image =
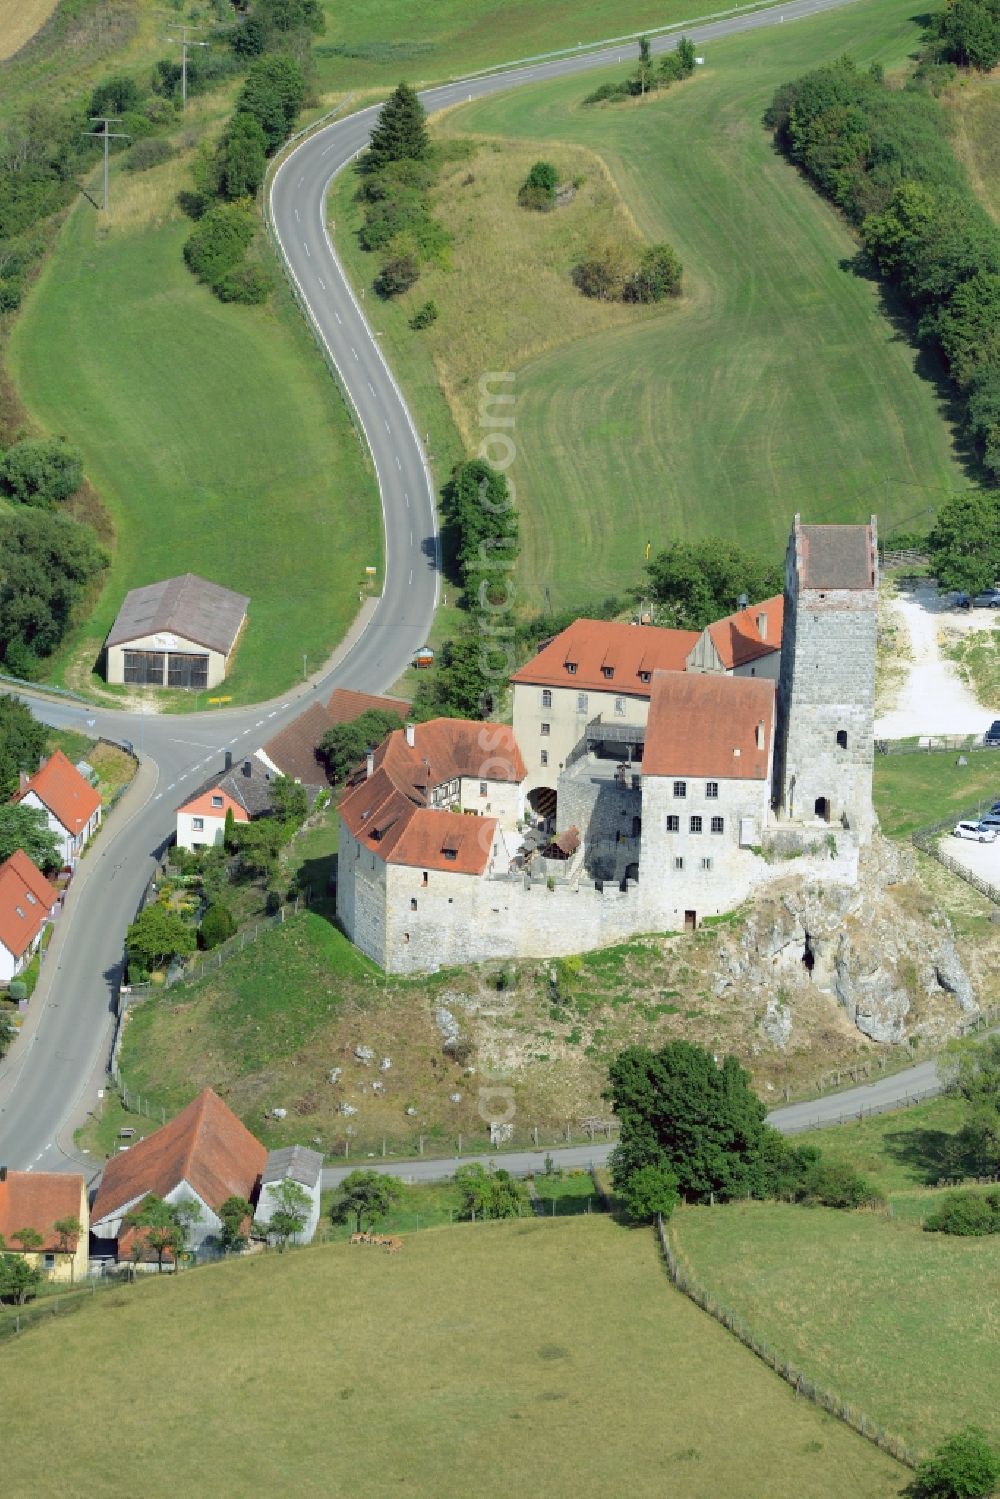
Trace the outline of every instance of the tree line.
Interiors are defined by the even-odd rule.
[[[690,77],[696,65],[696,50],[692,41],[684,36],[679,38],[676,48],[661,57],[658,66],[653,63],[650,40],[646,36],[639,38],[639,58],[636,70],[621,82],[602,84],[582,101],[588,105],[620,101],[627,98],[642,97],[651,93],[669,88],[672,83]]]
[[[963,432],[991,482],[1000,482],[1000,231],[976,199],[950,146],[943,113],[929,85],[926,67],[919,68],[903,89],[888,89],[878,67],[863,71],[847,58],[815,70],[778,90],[765,117],[779,144],[858,230],[865,256],[885,281],[898,289],[912,314],[915,338],[943,361],[963,411]],[[959,530],[970,522],[978,531],[967,562],[950,568],[951,549],[943,532],[931,540],[945,564],[945,586],[980,588],[993,581],[1000,566],[1000,527],[997,496],[960,498]],[[957,5],[938,24],[950,27]]]

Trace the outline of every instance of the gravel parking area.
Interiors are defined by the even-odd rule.
[[[993,843],[981,844],[945,834],[940,841],[940,848],[963,867],[983,879],[1000,888],[1000,839]]]
[[[875,732],[878,738],[901,739],[917,735],[984,734],[991,721],[990,712],[979,704],[971,690],[960,679],[953,663],[943,656],[940,649],[940,631],[944,628],[963,632],[988,629],[996,622],[996,611],[988,609],[959,610],[953,607],[953,595],[940,596],[934,588],[919,588],[913,592],[899,593],[893,601],[893,610],[908,631],[912,658],[908,664],[908,674],[893,708],[876,719]]]

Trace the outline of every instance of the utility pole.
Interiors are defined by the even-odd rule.
[[[131,139],[130,134],[121,132],[111,132],[109,128],[110,124],[115,123],[117,117],[91,117],[91,123],[101,124],[103,128],[98,130],[83,133],[92,136],[103,137],[104,146],[103,173],[103,193],[102,210],[106,212],[108,208],[109,184],[109,144],[111,139]]]
[[[187,91],[187,78],[188,50],[189,46],[196,45],[207,47],[209,42],[191,40],[187,33],[201,28],[192,26],[188,24],[182,24],[180,28],[182,33],[180,38],[169,36],[164,39],[181,45],[182,53],[182,110],[186,109]]]

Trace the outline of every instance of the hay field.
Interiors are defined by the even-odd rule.
[[[54,1496],[140,1492],[148,1499],[175,1499],[176,1494],[371,1496],[584,1499],[620,1494],[691,1499],[887,1499],[898,1492],[906,1474],[869,1444],[804,1402],[668,1285],[650,1230],[630,1231],[594,1216],[440,1228],[410,1235],[399,1255],[339,1244],[203,1269],[95,1296],[77,1313],[0,1345],[0,1379],[5,1391],[4,1488],[13,1495]]]
[[[4,0],[0,13],[0,61],[13,56],[45,23],[56,7],[58,0]]]

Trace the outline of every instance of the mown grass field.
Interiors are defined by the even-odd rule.
[[[381,561],[381,526],[376,489],[340,398],[282,285],[269,309],[224,306],[192,278],[180,255],[190,225],[173,205],[183,166],[171,162],[134,180],[114,172],[112,191],[120,197],[106,227],[84,199],[73,209],[52,257],[13,329],[8,362],[26,406],[40,426],[75,443],[84,453],[86,472],[110,511],[117,534],[108,580],[89,621],[70,638],[56,662],[55,678],[84,686],[127,589],[190,570],[250,595],[248,625],[224,691],[237,702],[270,698],[302,676],[304,652],[314,670],[344,634],[358,607],[358,586],[365,565]]]
[[[6,1394],[5,1488],[39,1498],[134,1489],[138,1463],[148,1499],[213,1489],[235,1496],[279,1493],[441,1496],[543,1494],[549,1499],[616,1494],[714,1499],[721,1493],[763,1499],[882,1499],[898,1493],[907,1474],[872,1446],[804,1402],[668,1285],[651,1232],[623,1230],[601,1214],[584,1218],[448,1228],[412,1235],[398,1255],[342,1244],[253,1258],[114,1290],[0,1348]],[[88,1400],[67,1400],[68,1381],[85,1368]],[[113,1424],[94,1420],[94,1410],[113,1411]]]
[[[876,756],[873,784],[874,801],[883,832],[891,838],[907,838],[917,828],[928,825],[1000,798],[1000,765],[995,751],[965,751],[966,766],[958,765],[959,754],[940,753]]]
[[[900,66],[919,40],[919,24],[902,0],[885,1],[711,44],[705,69],[664,95],[620,106],[584,108],[581,101],[604,77],[620,77],[628,67],[500,94],[448,113],[441,129],[510,140],[513,150],[537,156],[576,146],[601,156],[639,229],[649,239],[673,242],[686,267],[685,296],[657,314],[588,333],[590,309],[555,297],[537,329],[539,344],[560,345],[520,366],[513,359],[517,458],[513,467],[522,517],[521,590],[525,608],[539,608],[547,585],[555,608],[605,596],[640,580],[646,540],[657,546],[673,536],[729,535],[757,551],[779,553],[795,510],[816,521],[854,521],[876,509],[887,526],[911,512],[926,488],[958,488],[964,483],[934,386],[914,373],[916,354],[881,311],[877,287],[848,268],[855,244],[836,215],[774,150],[760,117],[777,84],[848,50],[860,61]],[[470,326],[500,320],[509,285],[499,276],[470,301],[457,271],[434,293],[442,314],[430,331],[401,335],[392,346],[393,363],[420,410],[429,353],[472,341]],[[439,202],[439,216],[470,235],[468,192],[459,179],[453,202]],[[490,204],[483,227],[495,233],[497,208]],[[420,282],[409,296],[415,306],[426,295]],[[377,257],[368,256],[362,273],[371,279]],[[519,224],[509,231],[514,244],[528,231]],[[490,361],[470,378],[504,365]]]
[[[701,1283],[811,1378],[923,1453],[970,1420],[984,1427],[995,1444],[1000,1440],[996,1348],[1000,1319],[995,1291],[1000,1261],[996,1239],[963,1239],[923,1232],[916,1214],[892,1220],[880,1215],[764,1203],[743,1203],[715,1209],[685,1208],[674,1222],[675,1239]]]

